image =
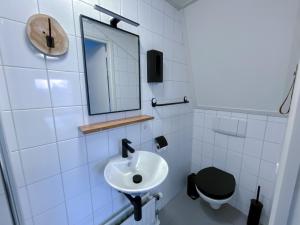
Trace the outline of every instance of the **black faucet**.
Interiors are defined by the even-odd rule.
[[[127,139],[122,139],[122,156],[123,158],[127,158],[128,156],[128,150],[130,153],[134,153],[135,151],[129,144],[133,143]]]

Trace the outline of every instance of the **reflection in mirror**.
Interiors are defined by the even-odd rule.
[[[113,28],[106,24],[81,15],[82,42],[85,65],[85,71],[87,87],[89,114],[92,115],[115,112],[134,110],[140,109],[140,78],[139,55],[139,36],[120,29]]]

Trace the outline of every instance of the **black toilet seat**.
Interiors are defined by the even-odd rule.
[[[232,196],[235,190],[236,182],[234,176],[222,170],[218,169],[214,167],[208,167],[198,172],[194,179],[195,184],[197,188],[201,193],[210,198],[217,200],[221,200],[229,198]]]

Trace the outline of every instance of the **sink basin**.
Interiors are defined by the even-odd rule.
[[[168,174],[168,164],[162,157],[157,154],[151,152],[143,151],[137,151],[132,154],[132,158],[123,158],[120,156],[114,158],[109,161],[105,168],[104,172],[104,176],[107,183],[115,189],[124,193],[131,194],[138,194],[146,192],[160,185],[166,178]]]

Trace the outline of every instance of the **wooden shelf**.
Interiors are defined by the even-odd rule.
[[[113,120],[105,122],[98,123],[80,126],[79,128],[82,133],[87,134],[91,133],[105,130],[128,125],[146,121],[154,119],[154,117],[146,115],[138,115],[140,116],[136,116],[123,119]]]

